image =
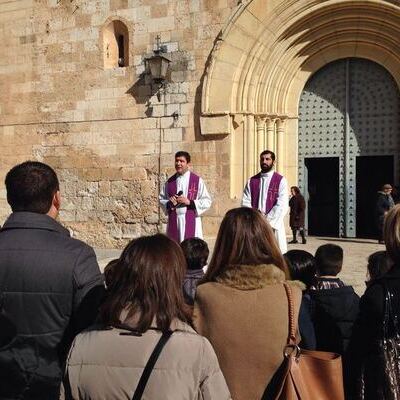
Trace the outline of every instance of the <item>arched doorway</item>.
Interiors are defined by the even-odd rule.
[[[397,183],[399,159],[400,98],[397,84],[387,70],[375,62],[358,58],[348,58],[332,62],[317,71],[307,82],[300,97],[299,108],[298,142],[299,186],[306,196],[309,234],[319,235],[355,237],[374,237],[374,209],[376,194],[382,183]]]

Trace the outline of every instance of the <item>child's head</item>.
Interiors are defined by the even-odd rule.
[[[343,261],[343,250],[340,246],[333,244],[326,244],[319,247],[315,253],[315,257],[317,273],[320,276],[335,276],[341,272]]]
[[[305,284],[308,289],[311,286],[314,280],[316,271],[315,263],[315,259],[313,255],[307,251],[301,250],[289,250],[284,256],[288,264],[292,281],[293,280],[299,280]]]
[[[368,258],[368,263],[367,267],[368,271],[368,280],[376,279],[382,276],[388,272],[391,266],[388,259],[387,252],[385,251],[378,251],[371,254]]]
[[[116,279],[117,271],[116,273],[116,268],[118,265],[118,259],[114,259],[109,262],[104,269],[104,275],[106,288],[109,288],[115,283]]]
[[[209,249],[207,243],[203,240],[199,238],[190,238],[185,240],[180,244],[187,262],[188,269],[193,270],[202,269],[207,263],[208,258],[209,254]]]

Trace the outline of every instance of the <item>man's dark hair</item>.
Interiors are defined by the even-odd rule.
[[[189,153],[185,151],[178,151],[177,153],[176,151],[175,158],[180,157],[184,157],[186,159],[187,163],[190,163],[191,159],[191,157]]]
[[[264,155],[268,155],[269,153],[271,156],[271,158],[274,162],[276,157],[274,152],[269,150],[264,150],[264,151],[260,153],[260,157]]]
[[[343,250],[340,246],[333,244],[326,244],[319,247],[316,252],[315,255],[316,266],[318,275],[330,275],[335,276],[341,271],[343,263]]]
[[[45,214],[50,210],[54,195],[59,189],[59,182],[55,171],[49,166],[43,163],[35,161],[27,161],[13,167],[6,175],[5,182],[7,193],[7,200],[13,212],[24,211]]]
[[[188,268],[190,270],[195,270],[202,269],[207,263],[208,258],[209,254],[209,249],[207,243],[203,240],[199,238],[190,238],[183,241],[182,240],[181,247],[187,262]]]

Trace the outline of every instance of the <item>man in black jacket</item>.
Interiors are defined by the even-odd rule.
[[[81,241],[71,238],[68,231],[56,221],[60,207],[60,195],[58,179],[53,169],[43,163],[28,161],[16,166],[9,171],[6,177],[7,200],[13,211],[0,231],[0,399],[58,399],[62,377],[62,371],[69,345],[76,334],[93,322],[96,317],[98,306],[104,294],[104,283],[93,249]]]

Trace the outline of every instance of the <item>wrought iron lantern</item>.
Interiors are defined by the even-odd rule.
[[[145,58],[145,63],[146,67],[150,72],[153,81],[157,83],[162,84],[166,82],[169,65],[172,60],[166,55],[165,51],[161,45],[160,47],[160,38],[161,37],[157,36],[157,48],[153,52],[154,54]]]

